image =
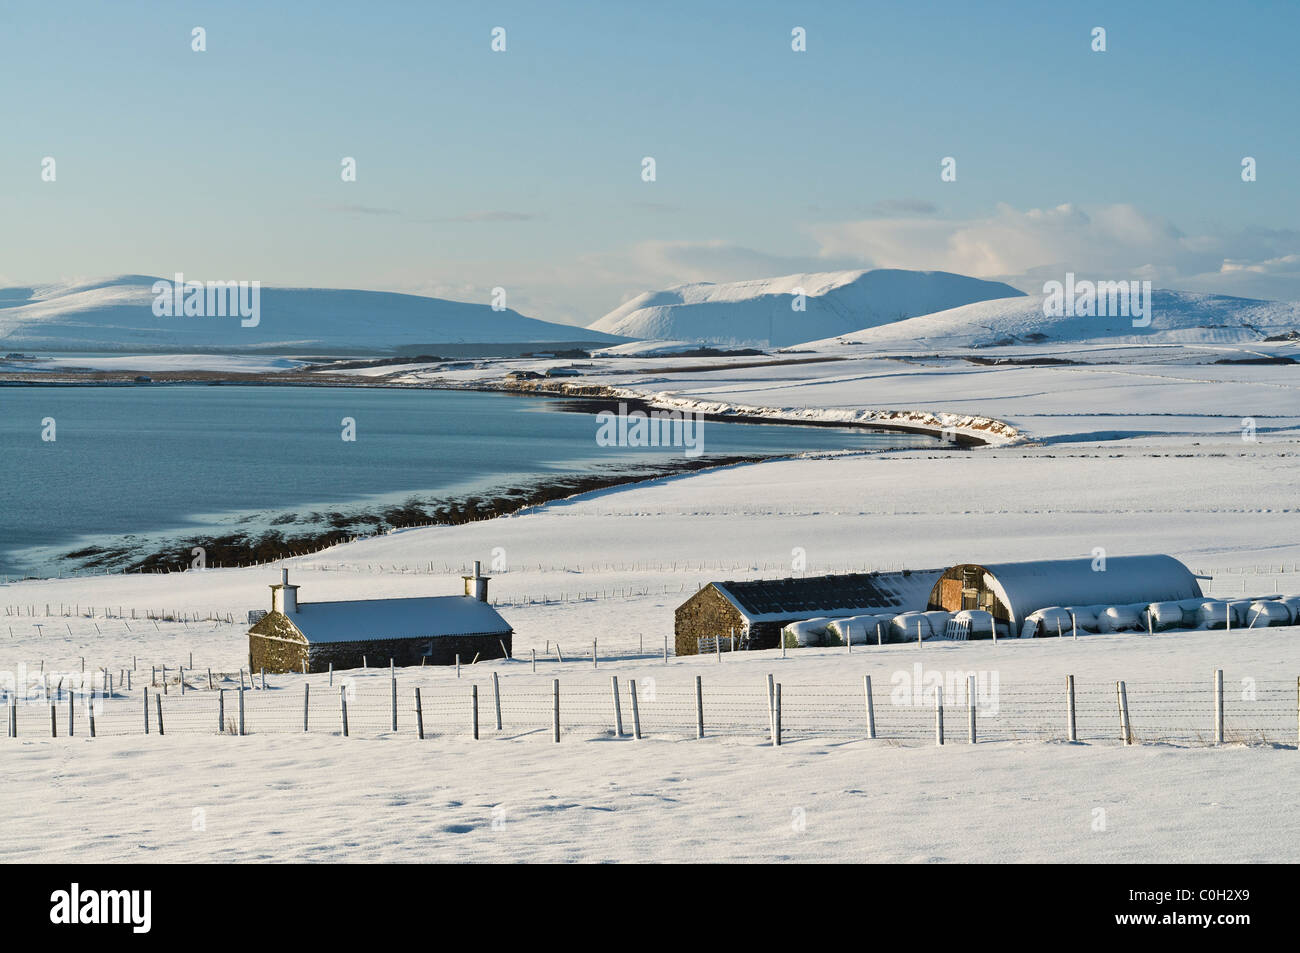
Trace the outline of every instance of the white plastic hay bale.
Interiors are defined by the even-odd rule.
[[[889,613],[871,615],[868,625],[868,641],[874,645],[878,639],[885,644],[895,640],[892,634],[892,626],[893,614]]]
[[[826,628],[827,639],[833,638],[837,640],[834,644],[842,646],[846,644],[859,645],[868,643],[868,630],[871,634],[870,641],[874,641],[874,628],[875,616],[855,616],[833,620]]]
[[[1147,610],[1152,622],[1152,630],[1157,631],[1168,631],[1183,628],[1185,624],[1185,614],[1182,605],[1177,602],[1159,602],[1150,604]]]
[[[1248,628],[1265,628],[1271,626],[1285,626],[1291,624],[1291,613],[1288,607],[1278,601],[1270,600],[1260,600],[1251,604],[1248,611],[1246,624]]]
[[[1225,629],[1230,612],[1229,603],[1212,599],[1201,601],[1197,617],[1198,625],[1208,629]]]
[[[1066,611],[1070,612],[1078,631],[1088,633],[1098,633],[1097,607],[1066,607]]]
[[[985,610],[961,610],[953,615],[953,621],[968,621],[970,626],[969,639],[991,639],[993,635],[993,615]]]
[[[831,621],[829,618],[819,617],[789,623],[782,629],[784,645],[791,646],[792,641],[794,646],[802,647],[819,645],[823,643],[827,627]]]
[[[1200,610],[1205,601],[1204,597],[1181,600],[1177,603],[1182,610],[1184,627],[1189,628],[1196,628],[1200,623]]]
[[[930,639],[932,635],[929,621],[922,611],[909,611],[894,616],[891,620],[891,641],[898,642],[916,641],[918,637],[918,626],[921,640]]]
[[[1067,636],[1071,634],[1072,619],[1068,610],[1061,607],[1047,607],[1030,614],[1027,618],[1038,623],[1038,637],[1057,637],[1058,635]]]
[[[1255,600],[1246,599],[1244,600],[1232,600],[1228,602],[1233,613],[1232,622],[1233,627],[1244,626],[1248,624],[1248,615],[1251,607]]]
[[[1137,611],[1130,606],[1109,606],[1098,617],[1099,629],[1103,632],[1137,631],[1143,627]]]
[[[1290,610],[1293,624],[1300,624],[1300,596],[1286,596],[1279,601]]]
[[[940,637],[944,634],[947,624],[953,617],[952,613],[942,610],[929,610],[922,613],[929,622],[932,635],[936,638]]]

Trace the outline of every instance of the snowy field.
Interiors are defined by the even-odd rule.
[[[1208,596],[1300,594],[1300,512],[1295,493],[1300,409],[1292,367],[1176,363],[1130,352],[1115,366],[982,368],[942,358],[929,365],[880,359],[753,369],[637,375],[615,366],[604,381],[672,401],[767,408],[771,416],[831,417],[887,409],[990,416],[1021,431],[1015,441],[969,451],[822,455],[727,468],[586,495],[482,523],[395,532],[287,562],[303,600],[458,593],[460,571],[477,558],[492,572],[491,595],[516,631],[514,661],[399,674],[399,732],[391,733],[387,670],[311,675],[312,731],[301,734],[302,676],[272,676],[269,689],[248,691],[249,736],[221,735],[206,669],[228,690],[248,658],[241,624],[144,621],[146,610],[202,616],[266,608],[279,566],[142,576],[97,576],[11,583],[0,591],[0,668],[55,672],[135,667],[132,691],[106,703],[100,738],[50,736],[47,710],[23,706],[19,739],[3,739],[10,779],[4,859],[223,859],[802,860],[1297,861],[1300,837],[1275,804],[1294,776],[1300,628],[914,645],[738,654],[662,662],[675,607],[708,580],[830,572],[1083,555],[1169,552],[1203,575]],[[932,701],[898,703],[891,692],[915,679],[920,671],[996,677],[998,712],[980,710],[980,744],[967,745],[963,694],[946,692],[948,744],[934,746]],[[167,736],[141,735],[141,689],[151,666],[190,664],[191,692],[166,694]],[[628,680],[638,679],[645,740],[613,737],[610,677],[618,675],[626,730],[631,731]],[[767,738],[766,676],[783,684],[787,743],[775,751]],[[1228,746],[1210,747],[1213,670],[1225,670]],[[1080,690],[1080,744],[1065,743],[1064,676],[1074,674]],[[1137,746],[1121,745],[1114,682],[1126,680]],[[353,736],[340,738],[337,692],[346,678],[355,690]],[[872,674],[880,737],[866,739],[862,692],[862,675]],[[564,741],[549,740],[551,679],[562,682]],[[415,686],[425,692],[428,738],[417,741],[411,711]],[[694,739],[694,676],[704,684],[706,738]],[[482,740],[470,738],[470,686],[479,685]],[[500,676],[505,725],[494,729],[491,674]],[[1255,420],[1254,439],[1242,439],[1243,418]]]

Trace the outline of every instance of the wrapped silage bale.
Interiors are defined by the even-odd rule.
[[[1047,607],[1033,613],[1027,618],[1038,622],[1037,637],[1053,637],[1070,635],[1072,630],[1072,620],[1069,612],[1063,607]]]
[[[1228,619],[1231,611],[1228,603],[1218,600],[1210,599],[1201,602],[1198,612],[1198,625],[1211,630],[1226,628]]]
[[[1249,599],[1242,600],[1232,600],[1228,602],[1232,611],[1232,626],[1235,628],[1239,626],[1244,626],[1248,624],[1248,614],[1251,606],[1255,600]]]
[[[1142,628],[1143,624],[1137,611],[1132,606],[1111,606],[1104,609],[1098,616],[1099,630],[1103,632],[1113,632],[1136,631]]]
[[[1300,624],[1300,596],[1286,596],[1279,601],[1290,610],[1293,624]]]
[[[1177,602],[1159,602],[1150,604],[1147,609],[1153,631],[1167,631],[1184,628],[1184,611],[1182,605]]]
[[[814,646],[822,644],[828,624],[832,621],[828,618],[820,617],[788,623],[783,629],[783,644],[787,647],[799,647]]]
[[[868,644],[887,643],[893,641],[891,630],[893,615],[887,613],[861,617],[867,620],[866,625],[866,636]]]
[[[923,614],[929,623],[932,636],[936,638],[942,637],[945,633],[948,622],[953,618],[952,613],[942,610],[927,610]]]
[[[1291,624],[1291,614],[1289,608],[1279,601],[1269,600],[1260,600],[1251,604],[1248,611],[1246,624],[1248,628],[1263,628],[1273,626],[1285,626]]]
[[[953,621],[968,621],[970,630],[968,639],[992,639],[994,622],[992,614],[984,610],[961,610],[953,615]]]
[[[893,637],[890,641],[899,642],[917,641],[919,632],[921,641],[932,637],[929,622],[924,613],[919,611],[910,611],[893,616],[891,620],[891,633]]]
[[[842,646],[846,644],[859,645],[868,643],[867,633],[869,629],[872,633],[872,638],[874,642],[874,616],[855,616],[833,620],[826,628],[827,643]]]
[[[1098,624],[1098,614],[1101,608],[1093,606],[1085,606],[1081,607],[1066,607],[1066,611],[1071,613],[1075,624],[1080,632],[1095,633],[1099,631]]]
[[[1205,601],[1203,597],[1181,600],[1177,602],[1183,613],[1183,624],[1185,628],[1197,628],[1201,623],[1200,610]]]

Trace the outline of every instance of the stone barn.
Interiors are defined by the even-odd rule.
[[[272,586],[271,610],[249,629],[249,662],[251,671],[286,672],[311,672],[362,667],[364,658],[370,665],[386,665],[391,658],[398,666],[455,664],[457,654],[466,664],[476,657],[488,659],[510,657],[513,630],[487,601],[487,577],[481,575],[477,561],[474,575],[465,577],[465,595],[302,603],[297,600],[298,586],[289,584],[287,568],[280,583]]]
[[[995,619],[1015,629],[1031,614],[1049,607],[1121,606],[1201,598],[1202,592],[1195,575],[1179,561],[1168,555],[1112,556],[1103,561],[1085,558],[980,564],[960,564],[945,570],[935,583],[929,596],[928,608],[956,612],[967,608],[991,612]]]
[[[675,650],[677,655],[698,654],[700,639],[722,638],[724,648],[729,648],[731,633],[753,650],[779,647],[780,632],[786,624],[818,616],[847,616],[922,608],[941,572],[937,570],[829,575],[767,580],[710,582],[675,610]]]

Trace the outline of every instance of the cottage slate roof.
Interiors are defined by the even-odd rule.
[[[471,596],[455,595],[451,596],[300,603],[296,612],[286,616],[311,643],[327,643],[477,635],[505,635],[513,629],[492,606]]]
[[[712,584],[751,622],[774,621],[813,614],[831,614],[848,615],[875,610],[924,609],[931,590],[941,574],[940,569],[884,573],[858,573],[791,578],[771,580],[727,581]]]

